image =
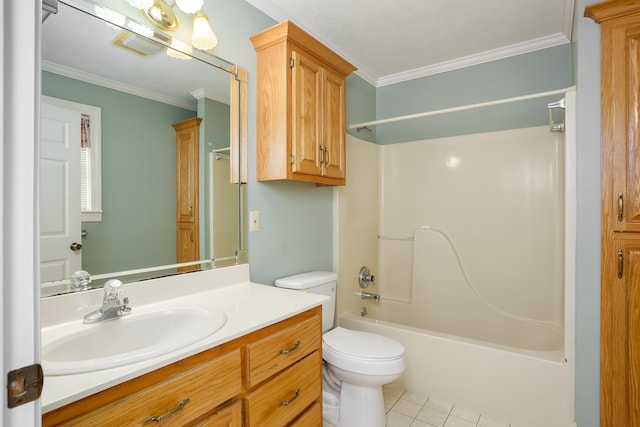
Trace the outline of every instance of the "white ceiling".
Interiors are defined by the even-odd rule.
[[[396,0],[392,1],[354,0],[245,0],[279,22],[289,18],[358,67],[358,74],[376,87],[567,43],[570,39],[574,0]],[[61,4],[59,13],[48,18],[42,29],[42,56],[44,69],[187,108],[195,109],[194,91],[204,92],[209,97],[228,103],[228,75],[196,60],[185,61],[168,58],[164,52],[143,58],[114,46],[110,41],[121,31]]]
[[[571,28],[575,0],[396,0],[390,1],[374,0],[245,0],[279,22],[289,19],[344,57],[359,69],[357,73],[370,83],[377,87],[563,44],[571,41]]]

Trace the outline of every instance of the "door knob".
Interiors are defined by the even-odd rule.
[[[74,242],[70,245],[70,249],[75,252],[80,251],[82,247],[82,244]]]

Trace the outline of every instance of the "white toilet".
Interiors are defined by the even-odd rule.
[[[339,427],[386,427],[386,420],[382,389],[382,385],[392,382],[400,376],[405,368],[404,347],[394,340],[375,334],[350,330],[340,327],[333,328],[336,296],[337,273],[319,271],[300,274],[276,280],[275,285],[279,287],[326,295],[332,298],[322,306],[323,326],[323,420]]]

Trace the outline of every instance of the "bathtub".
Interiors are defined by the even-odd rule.
[[[562,348],[539,350],[520,348],[460,337],[371,318],[352,313],[339,315],[338,324],[349,329],[375,333],[397,340],[405,347],[406,372],[393,384],[406,390],[442,400],[510,423],[515,427],[567,427],[573,425],[572,404],[572,380]],[[552,336],[543,341],[547,343],[558,343],[558,337]]]

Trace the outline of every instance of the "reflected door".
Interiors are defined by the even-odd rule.
[[[41,112],[40,183],[40,232],[41,254],[41,280],[45,282],[70,277],[73,272],[81,269],[80,179],[80,113],[42,102]]]

